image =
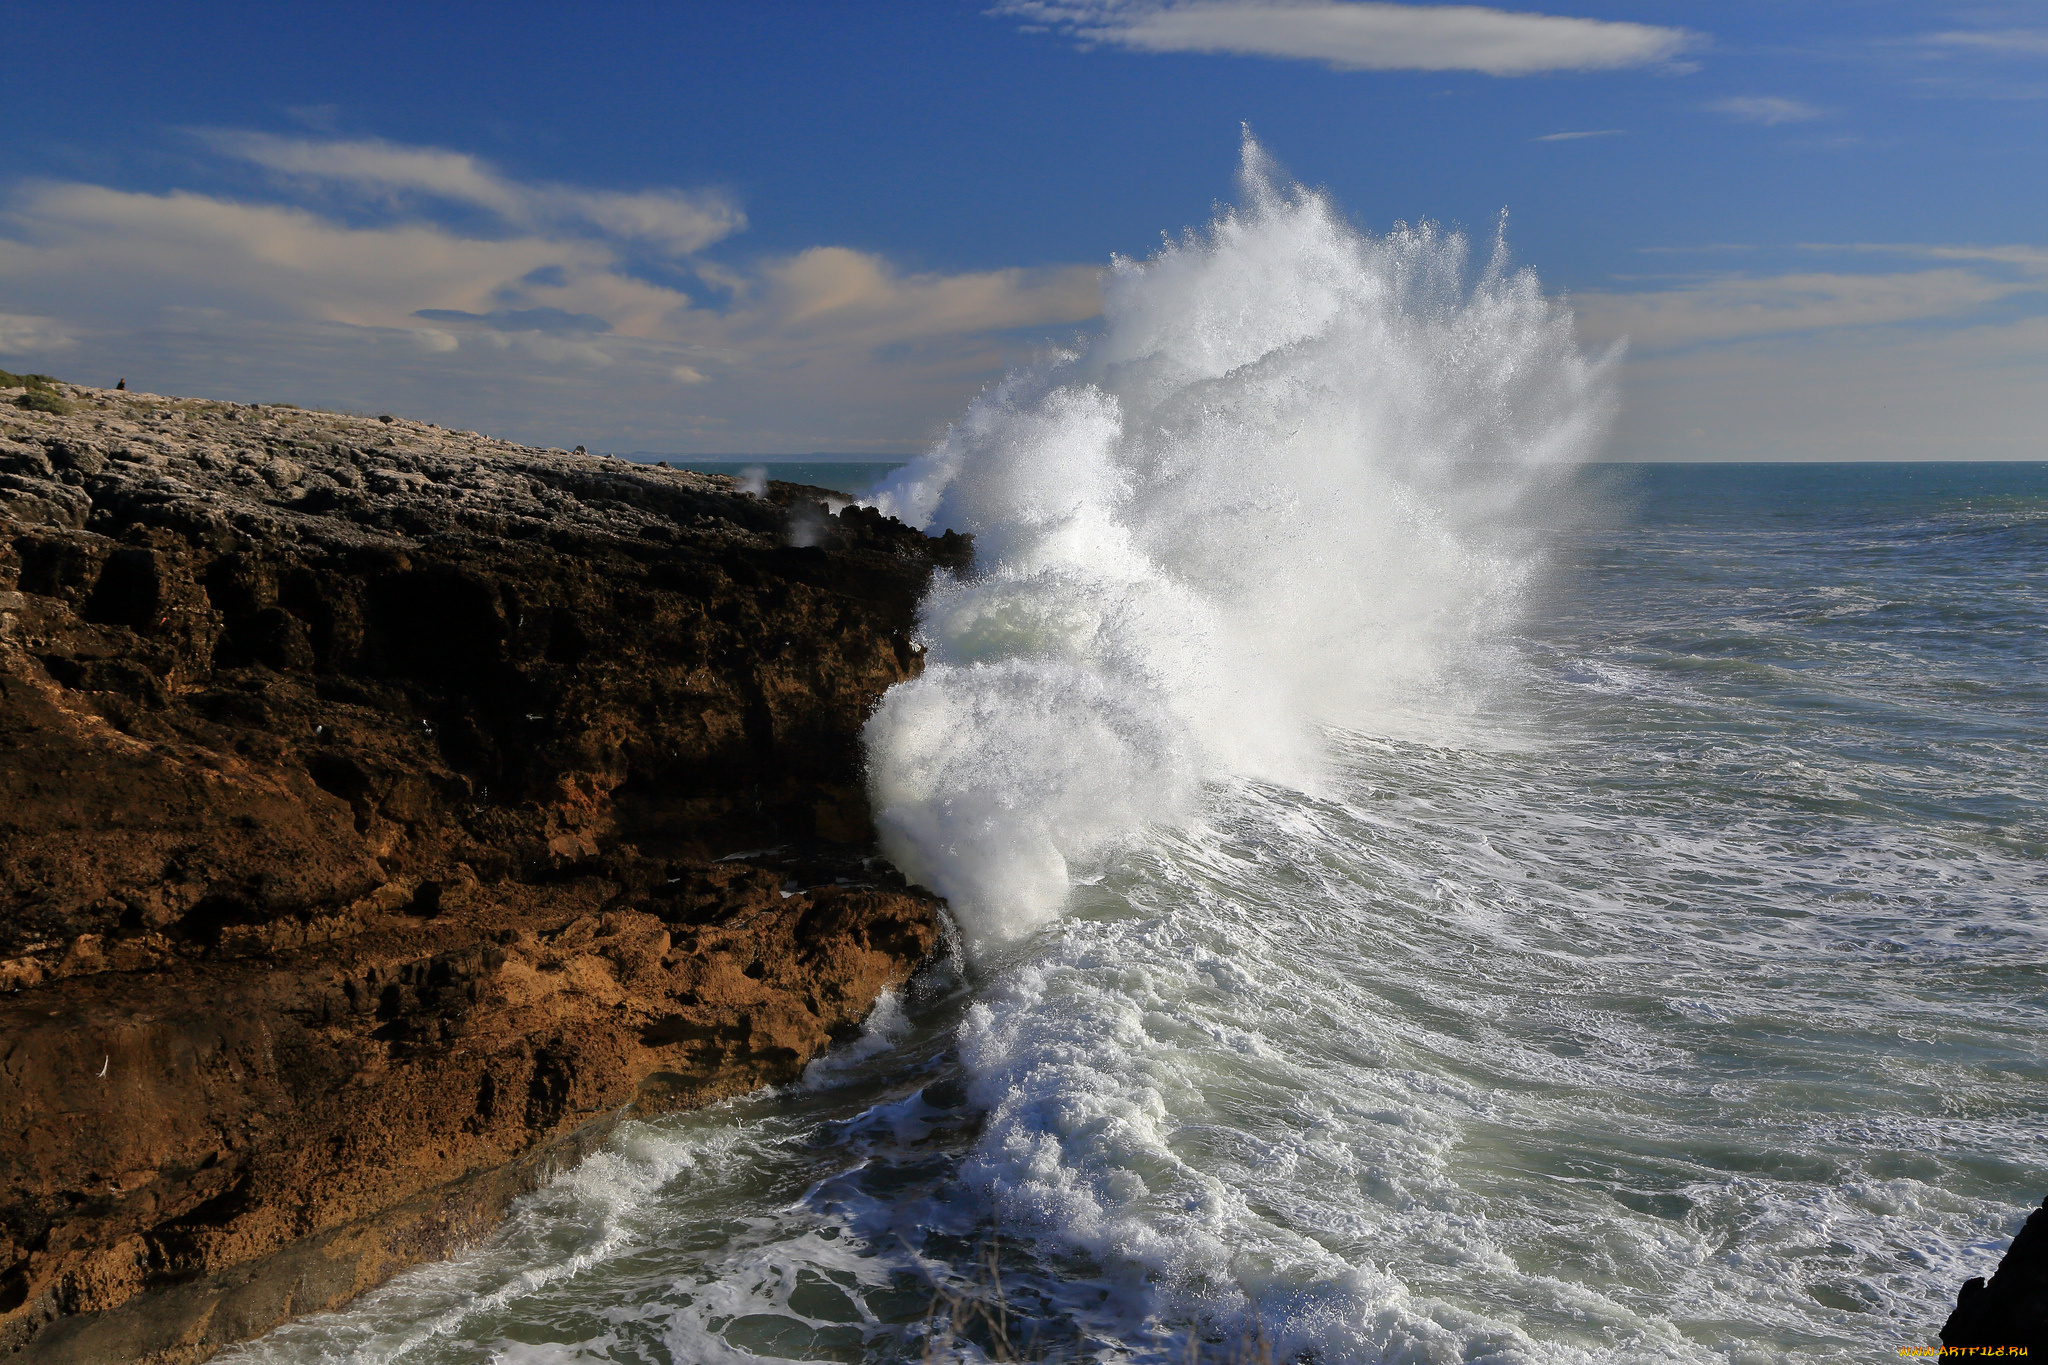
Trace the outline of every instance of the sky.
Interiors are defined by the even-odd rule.
[[[1562,1],[1537,9],[1305,0],[910,0],[850,3],[112,5],[73,0],[9,12],[10,66],[0,103],[0,368],[164,393],[396,413],[547,445],[684,454],[915,454],[1009,365],[1090,332],[1110,257],[1144,257],[1228,200],[1245,125],[1280,164],[1371,231],[1428,219],[1488,239],[1505,211],[1511,249],[1575,315],[1589,348],[1627,340],[1611,459],[2048,459],[2048,3]]]

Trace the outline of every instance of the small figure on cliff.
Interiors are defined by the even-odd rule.
[[[126,387],[125,378],[124,376],[117,381],[116,390],[125,391]]]

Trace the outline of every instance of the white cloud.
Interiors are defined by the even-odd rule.
[[[1621,135],[1626,131],[1619,129],[1573,131],[1561,132],[1538,136],[1530,140],[1537,142],[1547,142],[1568,141],[1617,135]]]
[[[500,286],[544,267],[559,266],[572,278],[602,273],[613,258],[602,245],[529,236],[482,240],[429,224],[364,227],[344,225],[295,207],[230,201],[186,192],[146,194],[78,184],[36,186],[2,218],[13,239],[0,239],[0,276],[16,296],[40,295],[55,309],[105,308],[117,315],[170,304],[218,307],[257,316],[314,318],[363,325],[410,326],[411,312],[420,307],[488,311]]]
[[[484,331],[476,335],[483,345],[501,352],[515,350],[552,365],[572,364],[590,370],[601,369],[613,363],[613,356],[592,343],[565,339],[537,331],[518,332]]]
[[[897,275],[880,257],[839,247],[816,247],[768,267],[763,273],[763,299],[755,318],[769,321],[789,336],[819,330],[866,337],[879,344],[926,336],[988,331],[1087,319],[1099,309],[1098,271],[1091,267],[1063,267],[1036,270],[1010,269],[949,275]]]
[[[53,318],[0,313],[0,354],[8,355],[62,351],[76,345],[75,339]]]
[[[1725,114],[1742,121],[1768,125],[1816,120],[1828,116],[1828,111],[1793,99],[1773,96],[1738,96],[1718,100],[1703,106],[1707,111]]]
[[[2004,29],[2000,30],[1953,31],[1930,34],[1921,40],[1928,45],[1988,52],[1998,55],[2025,56],[2048,56],[2048,29]]]
[[[118,311],[140,307],[211,306],[254,315],[417,330],[422,312],[437,322],[474,320],[501,333],[550,333],[552,317],[579,317],[624,336],[676,342],[709,335],[742,354],[750,337],[860,339],[869,344],[1085,320],[1098,307],[1095,269],[1087,267],[902,275],[877,256],[841,247],[817,247],[740,271],[714,272],[736,301],[724,311],[697,307],[686,293],[625,274],[616,255],[601,243],[532,235],[484,239],[434,225],[349,226],[296,207],[238,202],[183,192],[146,194],[85,185],[46,185],[28,192],[4,218],[14,239],[0,239],[0,276],[16,292],[79,305],[94,298]],[[522,312],[540,320],[522,328]]]
[[[379,185],[490,210],[489,221],[463,229],[406,212],[367,222],[292,203],[254,203],[183,191],[149,194],[85,184],[21,186],[0,218],[0,292],[18,312],[0,320],[0,342],[47,369],[43,356],[81,336],[64,365],[80,373],[146,373],[151,390],[401,411],[557,444],[678,451],[715,438],[727,449],[902,449],[919,443],[1029,343],[1015,334],[1071,328],[1099,312],[1099,274],[1092,266],[909,273],[872,254],[828,245],[739,265],[687,260],[720,304],[632,273],[630,244],[655,236],[675,195],[585,194],[577,217],[539,212],[556,189],[522,186],[461,155],[372,144],[272,143],[279,165],[311,169],[289,182],[373,191]]]
[[[210,129],[199,135],[216,151],[284,175],[312,181],[338,183],[385,194],[420,193],[474,205],[509,216],[520,213],[524,195],[476,157],[440,149],[402,146],[378,141],[322,141],[286,138],[265,133]]]
[[[1097,272],[1089,266],[910,273],[873,254],[831,245],[734,264],[687,259],[717,305],[631,273],[631,246],[647,229],[532,209],[555,189],[521,185],[472,160],[427,149],[384,148],[393,155],[348,181],[330,164],[304,183],[378,193],[378,183],[488,211],[481,228],[423,221],[404,203],[400,221],[367,221],[290,203],[251,203],[186,192],[147,194],[74,183],[23,187],[0,219],[0,345],[10,365],[170,392],[396,412],[552,445],[675,452],[904,451],[927,438],[1034,339],[1085,323],[1099,311]],[[1893,255],[1883,271],[1732,275],[1583,293],[1573,300],[1588,340],[1633,339],[1617,455],[1624,458],[2040,456],[2048,418],[2048,319],[1984,321],[1986,307],[2048,289],[2048,249],[2027,245],[1859,244],[1825,250]]]
[[[677,191],[648,191],[633,193],[554,191],[536,197],[535,203],[543,208],[553,204],[562,215],[582,218],[600,230],[625,239],[645,242],[677,255],[690,254],[745,228],[745,215],[718,195]]]
[[[351,189],[393,201],[412,195],[443,199],[483,209],[520,228],[585,226],[612,237],[643,242],[676,255],[688,255],[745,228],[745,215],[721,194],[705,191],[654,190],[634,193],[583,190],[557,185],[526,185],[510,179],[477,157],[441,149],[410,147],[375,140],[319,141],[237,131],[211,131],[201,135],[217,151],[296,180]]]
[[[1926,246],[1921,249],[1932,258],[1988,261],[2018,266],[2031,271],[2048,272],[2048,248],[2019,245],[1986,247],[1960,246]]]
[[[2014,322],[1938,331],[1893,328],[1847,329],[1816,337],[1765,339],[1627,363],[1622,414],[1609,449],[1617,459],[1900,460],[2048,459],[2048,388],[2037,379],[2048,366],[2048,318],[2032,317]]]
[[[2013,267],[2027,273],[2048,273],[2048,248],[2021,244],[1995,245],[1957,245],[1864,243],[1842,244],[1811,243],[1801,245],[1805,250],[1870,253],[1947,260],[1985,262]]]
[[[1313,61],[1341,70],[1460,70],[1507,76],[1553,71],[1636,67],[1666,62],[1697,41],[1685,30],[1641,24],[1517,12],[1467,5],[1418,5],[1349,0],[1004,0],[991,12],[1046,26],[1087,43],[1116,45],[1143,52],[1225,53]]]
[[[1841,328],[1865,327],[1936,318],[1959,318],[1984,305],[2037,286],[1992,278],[1966,269],[1939,269],[1885,274],[1804,273],[1764,277],[1724,277],[1652,292],[1585,291],[1572,298],[1582,336],[1597,344],[1625,337],[1636,350],[1669,350],[1697,344]]]
[[[1631,352],[1623,368],[1624,410],[1611,449],[1621,459],[1987,459],[2048,457],[2048,390],[2037,378],[2048,363],[2048,317],[2040,316],[2040,295],[2048,290],[2048,250],[2029,246],[1856,245],[1811,246],[1829,252],[1863,252],[1949,263],[1935,268],[1866,273],[1813,272],[1701,279],[1651,291],[1588,291],[1573,298],[1582,337],[1597,344],[1628,336]]]

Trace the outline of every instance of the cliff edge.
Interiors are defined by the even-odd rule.
[[[857,732],[883,690],[917,672],[914,609],[935,566],[963,564],[970,548],[783,484],[756,499],[722,478],[508,443],[417,422],[44,385],[31,406],[0,405],[0,1351],[24,1360],[194,1362],[296,1314],[337,1306],[405,1265],[446,1254],[487,1229],[513,1197],[597,1142],[620,1113],[693,1104],[788,1079],[931,953],[937,905],[868,854]]]
[[[1940,1331],[1942,1345],[1958,1355],[2012,1353],[2015,1347],[2034,1354],[2048,1355],[2048,1199],[2032,1213],[2015,1236],[1994,1275],[1988,1281],[1980,1277],[1969,1279],[1959,1292],[1957,1306]]]

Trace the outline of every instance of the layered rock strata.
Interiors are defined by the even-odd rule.
[[[193,1362],[293,1315],[339,1304],[407,1264],[444,1254],[485,1231],[513,1196],[596,1142],[620,1113],[691,1104],[788,1079],[927,957],[938,933],[934,902],[866,853],[857,731],[881,692],[917,671],[914,608],[935,566],[961,566],[969,548],[786,484],[750,498],[723,478],[524,447],[416,422],[60,387],[69,414],[0,407],[0,1349],[25,1360]]]

